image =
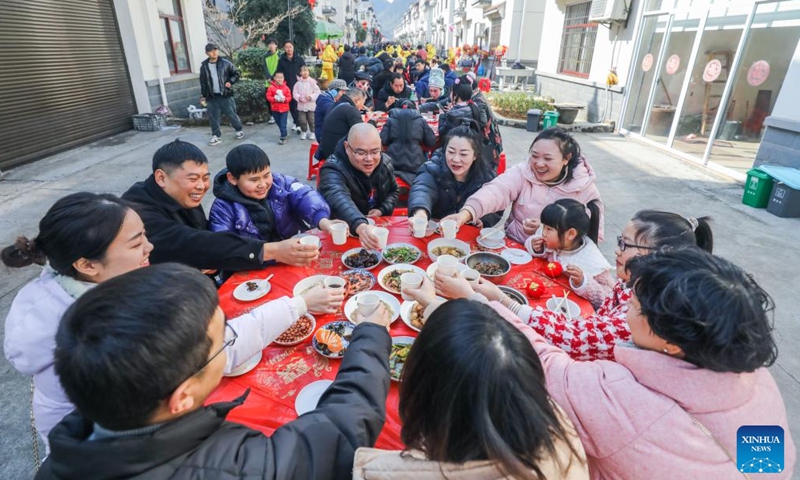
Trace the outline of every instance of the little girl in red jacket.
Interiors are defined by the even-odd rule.
[[[279,145],[285,144],[287,133],[287,120],[292,93],[288,86],[284,82],[284,74],[281,72],[276,72],[273,77],[272,82],[266,92],[266,98],[269,103],[273,118],[278,126],[280,131],[280,136]]]

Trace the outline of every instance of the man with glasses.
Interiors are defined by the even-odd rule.
[[[387,216],[392,214],[398,198],[398,187],[390,158],[382,153],[380,136],[376,128],[370,124],[360,123],[351,127],[346,139],[342,139],[337,145],[334,153],[320,170],[319,190],[331,208],[331,218],[340,219],[347,222],[353,235],[357,235],[365,247],[372,249],[379,249],[378,239],[372,234],[367,217]]]
[[[203,406],[210,393],[218,386],[226,365],[226,357],[237,348],[237,333],[225,320],[214,285],[197,270],[177,264],[162,264],[130,272],[99,285],[80,297],[64,315],[56,337],[55,368],[65,392],[77,408],[50,432],[51,452],[35,479],[146,478],[151,480],[210,479],[322,479],[351,478],[355,449],[374,445],[383,425],[389,383],[388,358],[391,341],[388,331],[390,317],[382,306],[371,318],[359,318],[335,381],[322,396],[316,409],[276,430],[271,437],[241,425],[225,422],[227,413],[244,402],[249,392],[232,401]]]

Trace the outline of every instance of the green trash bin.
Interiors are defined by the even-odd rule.
[[[560,114],[556,111],[548,111],[544,113],[543,120],[543,129],[545,129],[557,126],[557,122]]]
[[[773,179],[766,173],[758,169],[753,168],[747,172],[747,179],[742,200],[742,203],[755,208],[766,208],[769,202],[773,186]]]

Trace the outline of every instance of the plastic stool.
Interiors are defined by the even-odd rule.
[[[314,155],[318,149],[319,145],[318,142],[312,142],[309,153],[308,165],[308,169],[307,180],[311,180],[315,176],[319,177],[319,170],[325,161],[321,160],[314,165]]]

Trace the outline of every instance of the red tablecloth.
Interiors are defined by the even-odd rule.
[[[243,424],[268,434],[297,417],[294,406],[296,396],[303,387],[316,380],[334,378],[338,370],[340,360],[330,360],[314,353],[310,338],[299,345],[292,347],[270,346],[263,350],[263,359],[255,369],[240,377],[224,378],[208,399],[207,403],[227,401],[240,396],[247,388],[251,388],[251,393],[243,405],[231,411],[227,420]],[[322,251],[319,261],[309,267],[273,266],[261,271],[240,272],[232,276],[219,290],[221,306],[228,318],[234,318],[268,301],[284,296],[291,296],[294,285],[304,278],[319,274],[335,275],[347,269],[340,260],[341,254],[348,249],[360,246],[358,239],[350,237],[345,245],[335,247],[329,234],[319,233],[322,243]],[[505,284],[523,292],[526,285],[535,278],[558,293],[563,289],[569,290],[565,276],[552,280],[539,273],[545,267],[542,260],[536,259],[527,265],[514,265]],[[432,263],[427,255],[427,242],[441,237],[436,235],[422,239],[414,238],[409,231],[407,217],[386,217],[377,219],[377,225],[390,228],[389,243],[401,242],[414,244],[423,251],[423,257],[414,264],[424,269]],[[387,402],[387,420],[376,446],[385,449],[400,449],[404,447],[400,440],[401,424],[398,415],[398,383],[392,382]],[[234,299],[232,293],[237,285],[254,278],[263,278],[269,274],[275,274],[271,280],[272,288],[268,295],[254,302],[242,302]],[[474,252],[480,249],[476,242],[479,231],[476,227],[464,226],[459,231],[458,238],[469,243]],[[398,318],[391,327],[391,336],[418,335]],[[345,319],[341,310],[335,314],[315,315],[318,327],[333,321]],[[571,296],[580,306],[584,315],[594,312],[589,302],[576,296]],[[372,271],[376,275],[388,264],[384,262]],[[507,246],[521,248],[517,243],[507,239]],[[544,306],[544,299],[531,304]],[[373,289],[380,290],[378,283]]]

